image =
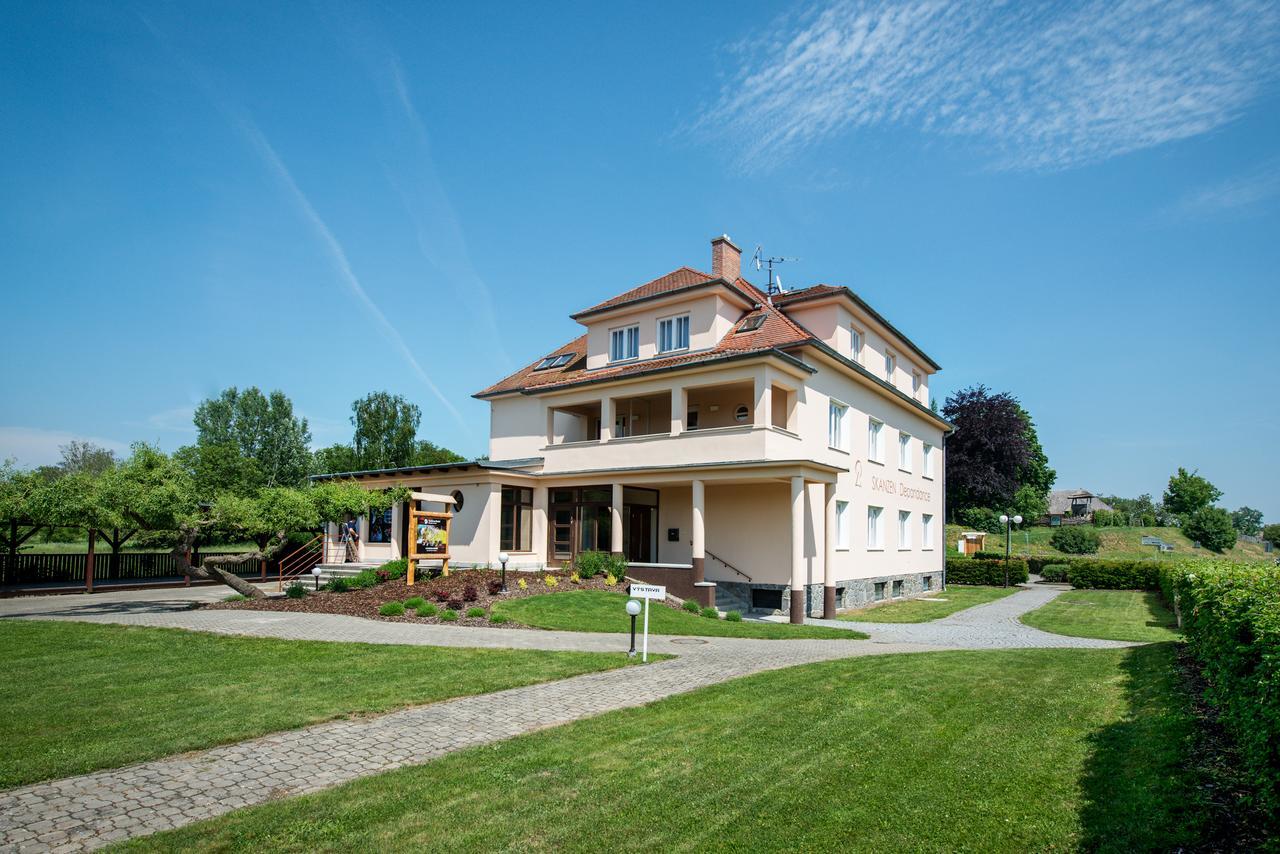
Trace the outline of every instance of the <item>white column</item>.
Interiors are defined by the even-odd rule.
[[[615,482],[612,486],[611,529],[611,551],[615,554],[621,554],[623,550],[623,529],[622,525],[624,496],[624,488],[622,484]]]
[[[391,536],[391,555],[393,560],[406,556],[401,553],[401,540],[404,526],[406,522],[405,516],[403,512],[403,502],[396,502],[392,507]]]
[[[771,407],[772,401],[771,386],[768,371],[762,371],[755,376],[755,400],[754,425],[758,428],[768,427],[771,422]]]
[[[539,562],[547,563],[548,557],[547,551],[548,537],[548,516],[549,494],[548,488],[544,485],[538,485],[533,488],[533,512],[532,549]]]
[[[795,624],[804,622],[804,477],[794,475],[791,479],[791,594],[790,621]]]
[[[678,436],[684,431],[684,422],[687,412],[687,391],[682,387],[672,387],[671,392],[671,415],[670,436]]]
[[[836,514],[836,483],[827,483],[825,487],[825,516],[823,536],[824,548],[823,575],[824,598],[823,617],[827,619],[834,619],[836,605],[834,601],[835,585],[835,549],[838,536]]]
[[[604,397],[601,401],[600,442],[608,442],[613,436],[615,424],[615,409],[614,400],[610,397]]]
[[[691,533],[692,544],[691,553],[691,560],[694,584],[705,581],[705,529],[704,525],[705,507],[705,486],[703,481],[694,479],[691,483],[691,504],[692,508]]]
[[[357,560],[362,561],[364,560],[366,546],[369,536],[369,516],[366,512],[358,518],[357,523],[359,535],[359,542],[357,548]]]

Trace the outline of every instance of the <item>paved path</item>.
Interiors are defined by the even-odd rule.
[[[651,638],[651,651],[678,654],[673,660],[440,702],[372,718],[335,722],[266,736],[242,743],[0,792],[0,850],[83,850],[216,816],[240,807],[333,786],[357,778],[432,759],[447,753],[626,707],[635,706],[757,672],[843,657],[950,649],[1003,648],[1017,646],[1123,646],[1119,643],[1063,638],[1020,626],[1016,616],[1049,600],[1057,591],[1034,589],[928,624],[866,624],[814,621],[872,632],[872,640],[763,641],[734,638]],[[331,615],[189,609],[192,602],[217,600],[225,591],[209,588],[0,600],[0,617],[71,620],[167,627],[280,638],[382,643],[617,652],[625,648],[625,635],[414,625]]]

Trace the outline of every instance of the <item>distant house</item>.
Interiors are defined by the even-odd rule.
[[[1052,490],[1048,497],[1049,509],[1047,515],[1041,519],[1041,524],[1052,526],[1087,523],[1092,521],[1094,512],[1098,510],[1113,510],[1114,508],[1098,496],[1084,489]]]

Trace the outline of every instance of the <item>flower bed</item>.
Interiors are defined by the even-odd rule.
[[[420,580],[410,588],[403,578],[392,579],[369,587],[354,589],[345,592],[315,591],[307,584],[306,595],[300,598],[282,597],[219,602],[205,606],[217,609],[340,614],[371,619],[417,623],[509,627],[523,627],[511,622],[490,621],[491,606],[502,600],[567,590],[594,589],[625,591],[625,580],[609,586],[603,577],[574,581],[572,574],[555,571],[535,573],[507,572],[508,592],[489,593],[501,583],[501,572],[494,570],[455,570],[447,576]],[[383,604],[401,602],[418,596],[438,609],[434,616],[418,617],[415,608],[406,608],[403,615],[380,614]],[[484,617],[467,617],[467,610],[484,608]],[[446,608],[456,613],[456,620],[443,617]],[[554,586],[547,583],[547,578],[554,579]]]

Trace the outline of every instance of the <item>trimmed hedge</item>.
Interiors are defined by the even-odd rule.
[[[1191,652],[1200,665],[1209,686],[1205,696],[1218,710],[1223,725],[1233,737],[1252,779],[1256,781],[1258,802],[1273,821],[1280,821],[1280,570],[1269,564],[1236,565],[1204,560],[1161,567],[1160,588],[1177,613]]]
[[[1140,590],[1156,590],[1160,588],[1159,575],[1161,564],[1152,561],[1132,560],[1073,560],[1064,562],[1068,565],[1067,580],[1072,586],[1079,588]]]
[[[946,580],[948,584],[1004,586],[1005,581],[1005,561],[970,558],[948,558],[946,562]],[[1009,560],[1008,579],[1010,584],[1025,583],[1028,579],[1027,561],[1016,558]]]

